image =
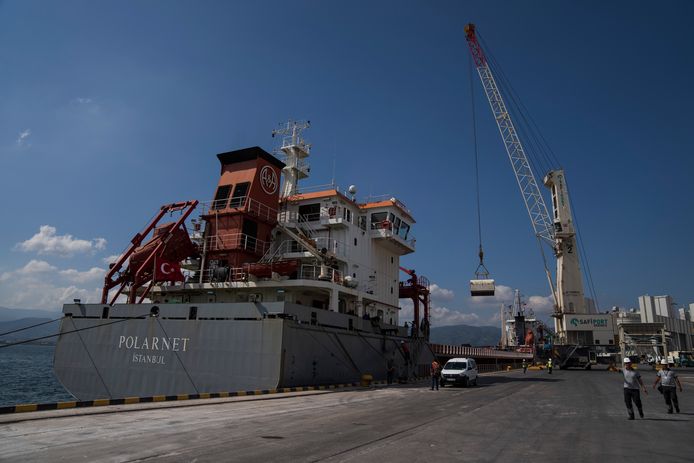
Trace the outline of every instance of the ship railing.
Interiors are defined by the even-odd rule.
[[[280,156],[280,160],[285,163],[285,168],[292,168],[296,169],[308,177],[310,170],[310,164],[306,159],[292,155],[284,155]]]
[[[272,222],[277,220],[277,209],[268,206],[255,199],[248,196],[242,196],[236,197],[232,196],[231,198],[222,199],[209,201],[201,203],[203,214],[213,214],[232,210],[236,211],[239,210],[247,213],[252,214],[265,221]]]
[[[266,253],[270,247],[270,243],[258,239],[249,235],[242,233],[233,233],[229,234],[224,234],[214,235],[207,238],[206,247],[207,251],[234,250],[241,249],[258,254],[262,255]]]
[[[299,214],[298,211],[280,211],[277,216],[277,220],[282,223],[294,225],[302,225],[306,222],[315,222],[319,221],[321,217],[327,214],[316,213],[308,214]]]
[[[339,192],[339,187],[333,183],[328,184],[314,185],[302,187],[297,188],[297,194],[300,195],[304,193],[315,192],[334,189]]]
[[[341,272],[330,267],[324,267],[312,265],[305,265],[307,264],[301,266],[298,278],[303,279],[329,281],[341,284],[343,283],[343,276]]]
[[[333,254],[338,257],[347,258],[347,246],[342,242],[331,238],[323,237],[317,237],[312,240],[316,243],[316,247],[320,250],[324,248],[329,252]]]
[[[409,234],[409,229],[401,226],[400,229],[396,229],[394,223],[388,220],[377,222],[372,222],[371,227],[370,236],[375,237],[388,238],[392,238],[405,244],[414,249],[416,242],[416,238],[415,238]]]
[[[313,245],[314,250],[320,251],[324,248],[328,252],[337,257],[345,259],[347,258],[347,247],[344,243],[334,239],[330,239],[326,237],[319,237],[315,238],[309,238],[307,241]],[[286,254],[305,252],[311,252],[301,244],[294,240],[285,240],[279,244],[276,250],[273,254],[273,258],[282,256]]]
[[[396,198],[392,195],[385,194],[383,195],[371,195],[366,198],[365,202],[367,203],[387,201],[391,201],[395,205],[404,211],[412,217],[412,213],[403,202]]]

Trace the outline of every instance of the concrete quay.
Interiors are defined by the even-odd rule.
[[[33,412],[0,416],[0,462],[69,461],[133,462],[138,461],[206,462],[229,461],[256,462],[279,461],[325,462],[376,461],[570,462],[595,461],[644,461],[658,458],[673,462],[694,461],[694,440],[690,438],[694,419],[694,369],[678,371],[685,390],[679,394],[681,413],[669,415],[662,396],[651,388],[656,375],[650,369],[642,372],[650,394],[643,398],[646,419],[629,421],[623,401],[621,373],[596,370],[588,371],[515,371],[481,375],[479,387],[430,390],[429,383],[241,397]]]

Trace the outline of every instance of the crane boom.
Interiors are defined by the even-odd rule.
[[[465,28],[466,38],[485,93],[498,127],[511,164],[542,253],[545,270],[554,301],[555,309],[555,328],[561,343],[579,343],[587,341],[579,332],[567,330],[565,314],[584,314],[589,312],[585,302],[574,228],[564,174],[562,170],[551,171],[544,177],[544,185],[551,190],[553,207],[550,215],[521,142],[493,75],[486,57],[476,37],[474,24],[467,24]],[[542,241],[550,246],[557,260],[556,281],[556,289],[542,249]]]
[[[495,119],[525,203],[536,236],[554,248],[555,240],[552,221],[522,145],[499,90],[484,53],[475,35],[475,28],[473,24],[467,24],[465,28],[466,37],[481,81]]]

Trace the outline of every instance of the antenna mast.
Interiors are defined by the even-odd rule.
[[[272,132],[272,136],[282,135],[282,143],[280,150],[285,154],[280,156],[285,164],[283,169],[284,177],[284,183],[280,197],[285,198],[297,194],[298,190],[298,180],[309,177],[310,167],[306,159],[310,155],[311,144],[307,144],[300,134],[305,130],[310,127],[310,121],[290,121]]]

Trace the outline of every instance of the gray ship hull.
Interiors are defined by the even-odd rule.
[[[71,304],[64,306],[65,313],[55,351],[54,368],[57,377],[67,390],[80,400],[237,391],[316,385],[355,383],[366,373],[378,380],[385,380],[389,363],[395,368],[395,377],[426,374],[433,355],[426,341],[405,338],[405,330],[344,314],[282,302],[268,303],[148,304],[119,305]],[[413,360],[407,365],[401,343],[404,339],[408,345]]]

